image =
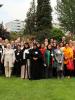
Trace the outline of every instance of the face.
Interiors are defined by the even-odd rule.
[[[36,49],[38,47],[35,45],[33,45],[33,48]]]
[[[57,43],[57,41],[55,40],[52,42]]]
[[[46,37],[45,42],[48,42],[48,39]]]
[[[62,41],[65,41],[65,37],[62,37]]]
[[[11,44],[7,44],[7,49],[11,49]]]
[[[40,44],[38,42],[37,47],[40,47]]]
[[[24,42],[22,40],[21,45],[22,46],[24,46]]]
[[[14,45],[14,41],[11,41],[11,45]]]
[[[33,43],[32,42],[29,44],[30,48],[33,48]]]
[[[63,47],[63,43],[60,43],[60,47]]]
[[[56,47],[56,43],[54,43],[53,46]]]
[[[52,44],[54,40],[52,39],[50,41]]]
[[[68,48],[69,46],[69,44],[65,44],[67,45],[64,47]]]
[[[29,37],[28,39],[27,37],[27,43],[31,42],[30,41]]]
[[[48,49],[51,49],[51,45],[48,45]]]
[[[36,40],[32,41],[35,43],[36,43]]]
[[[21,48],[18,44],[18,50],[21,50]]]
[[[8,44],[9,42],[9,40],[7,39],[5,39],[5,43]]]
[[[57,49],[60,49],[60,47],[61,46],[57,45]]]
[[[69,43],[69,46],[72,47],[74,45],[71,43]]]
[[[43,44],[41,44],[41,48],[44,48],[46,46]]]
[[[18,41],[16,39],[15,41],[15,45],[18,45]]]
[[[29,47],[28,44],[25,44],[25,48],[28,48]]]

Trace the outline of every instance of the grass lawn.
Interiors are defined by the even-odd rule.
[[[75,100],[75,78],[70,79],[56,80],[58,79],[42,80],[32,81],[26,80],[22,80],[19,78],[15,78],[7,79],[4,77],[0,77],[0,100]]]

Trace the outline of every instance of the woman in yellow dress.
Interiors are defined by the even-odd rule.
[[[63,53],[64,51],[64,63],[65,67],[64,65],[65,75],[69,76],[67,77],[70,78],[72,74],[74,69],[73,60],[73,49],[74,48],[70,47],[71,46],[67,43],[64,48]]]

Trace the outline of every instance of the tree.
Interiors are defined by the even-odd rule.
[[[25,27],[24,34],[31,34],[36,32],[36,11],[35,0],[34,0],[31,2],[31,6],[27,14],[27,19],[26,17],[25,24],[26,22]]]
[[[37,32],[40,33],[38,32],[42,31],[46,29],[47,31],[47,29],[51,29],[52,27],[52,15],[51,14],[52,10],[50,4],[50,0],[37,0]]]
[[[61,29],[55,28],[54,27],[51,31],[51,36],[49,37],[56,39],[58,42],[61,41],[62,37],[66,35],[64,33]]]
[[[1,7],[4,5],[0,4],[0,8]]]
[[[4,39],[10,39],[10,34],[5,28],[4,30],[3,24],[4,23],[0,24],[0,37],[2,37]]]
[[[70,32],[75,33],[75,0],[57,0],[57,7],[58,19],[60,22],[62,27],[67,31],[72,31]]]

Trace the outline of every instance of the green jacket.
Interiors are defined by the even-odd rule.
[[[46,50],[45,55],[45,62],[47,65],[48,67],[50,65],[51,61],[50,62],[51,58],[51,52],[48,50]]]

